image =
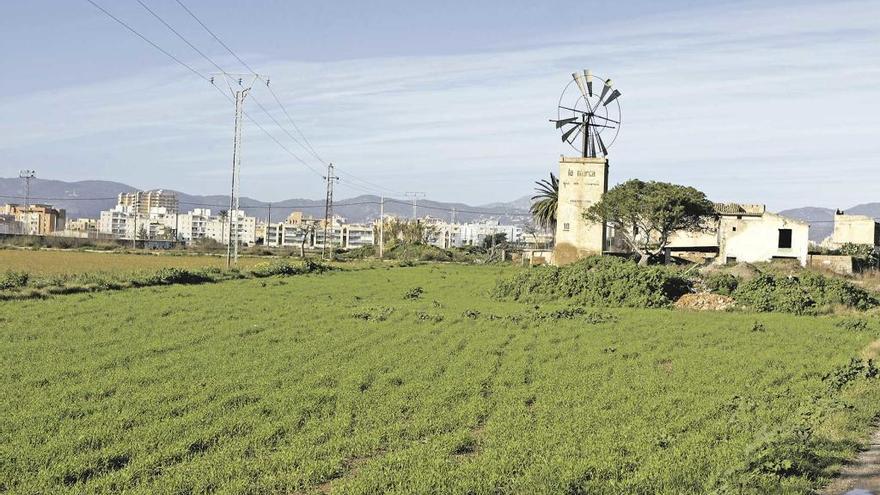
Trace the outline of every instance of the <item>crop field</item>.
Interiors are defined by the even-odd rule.
[[[163,286],[0,303],[0,492],[21,493],[480,493],[807,493],[821,486],[869,435],[873,419],[880,413],[880,380],[872,361],[880,331],[876,317],[813,317],[779,314],[705,313],[652,309],[575,308],[564,302],[539,304],[495,300],[488,294],[498,280],[517,269],[497,266],[424,265],[233,281],[198,286]]]
[[[153,253],[138,254],[111,252],[65,251],[17,249],[0,249],[0,272],[8,270],[22,271],[37,275],[51,275],[99,271],[104,272],[127,272],[139,270],[153,270],[161,268],[194,268],[225,267],[225,256],[152,254]],[[239,257],[239,266],[246,267],[258,263],[261,258],[251,257]]]

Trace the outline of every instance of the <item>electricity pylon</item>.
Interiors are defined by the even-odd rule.
[[[19,178],[25,179],[26,186],[25,197],[25,221],[27,234],[31,234],[30,193],[30,181],[36,177],[36,172],[33,170],[20,170]]]
[[[238,223],[240,176],[242,121],[244,100],[256,80],[263,76],[251,73],[243,74],[223,72],[211,75],[210,83],[214,84],[215,77],[222,76],[225,80],[231,96],[234,97],[235,103],[234,135],[230,202],[229,211],[227,217],[228,225],[227,254],[226,265],[229,269],[233,264],[237,265],[239,240]],[[250,83],[245,86],[243,82],[245,77],[251,77]],[[237,88],[232,84],[237,83]]]

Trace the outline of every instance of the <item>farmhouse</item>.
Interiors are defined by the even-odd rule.
[[[709,221],[704,232],[679,232],[674,235],[667,247],[667,255],[681,256],[687,258],[713,259],[716,263],[737,262],[759,262],[777,259],[795,259],[802,265],[807,264],[809,224],[766,211],[765,205],[755,204],[720,203],[715,205],[715,210],[718,216],[717,220]]]
[[[854,244],[876,246],[880,246],[880,224],[873,217],[862,215],[850,215],[838,210],[834,217],[834,229],[832,235],[822,243],[827,247],[833,249],[839,248],[845,244]]]

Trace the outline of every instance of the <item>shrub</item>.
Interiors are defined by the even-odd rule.
[[[691,283],[673,268],[658,266],[640,267],[633,261],[617,258],[596,256],[583,259],[561,268],[551,267],[537,267],[521,272],[513,277],[498,283],[494,291],[494,296],[522,300],[544,300],[554,298],[571,298],[588,305],[622,306],[627,307],[667,307],[680,296],[690,291]]]
[[[2,275],[0,275],[0,290],[15,289],[23,287],[27,285],[30,278],[29,274],[26,272],[21,272],[9,270]]]
[[[719,294],[730,296],[734,293],[739,283],[739,279],[734,275],[727,273],[714,273],[709,275],[705,278],[705,282],[708,288],[713,292]]]
[[[733,294],[737,301],[750,307],[754,310],[763,312],[774,311],[801,314],[812,314],[817,312],[819,308],[835,305],[840,305],[861,310],[877,306],[879,301],[865,290],[843,280],[805,271],[798,276],[784,276],[765,273],[739,285]]]
[[[176,268],[162,268],[156,272],[131,280],[131,284],[135,286],[149,286],[179,284],[199,284],[213,281],[213,279],[205,273],[191,270]]]
[[[418,286],[409,289],[405,292],[403,298],[410,300],[415,300],[420,298],[424,291],[423,287]]]
[[[249,271],[252,276],[260,278],[279,275],[286,276],[310,273],[319,273],[330,269],[326,265],[310,260],[306,260],[301,263],[293,263],[283,260],[275,260],[275,261],[259,263],[253,266]]]

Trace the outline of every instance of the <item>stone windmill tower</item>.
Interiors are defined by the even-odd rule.
[[[612,80],[596,78],[588,69],[574,74],[560,96],[557,119],[551,120],[562,133],[561,139],[579,153],[572,157],[561,156],[560,163],[557,221],[553,259],[555,265],[564,265],[583,257],[602,253],[606,245],[606,230],[604,225],[585,221],[581,215],[585,209],[599,201],[608,188],[608,149],[616,140],[621,120],[619,100],[621,92],[612,88]]]

